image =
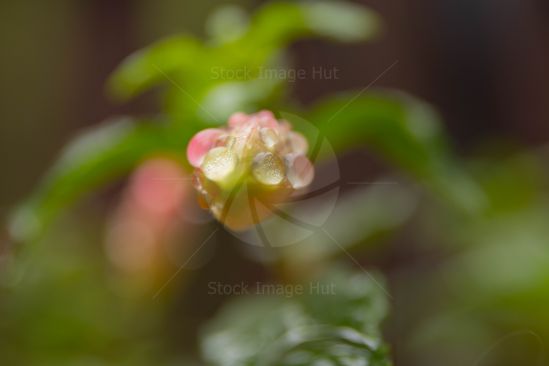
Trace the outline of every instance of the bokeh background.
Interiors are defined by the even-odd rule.
[[[361,254],[361,262],[384,273],[394,297],[384,329],[396,365],[475,364],[483,364],[532,365],[549,345],[549,317],[545,312],[549,298],[549,235],[545,235],[547,150],[549,126],[549,4],[541,0],[436,0],[400,1],[359,1],[377,11],[384,20],[383,34],[374,41],[362,44],[344,45],[318,40],[302,40],[292,44],[289,55],[297,68],[320,66],[340,69],[338,80],[296,80],[290,95],[305,106],[333,92],[364,88],[398,59],[398,64],[377,81],[374,86],[400,89],[431,103],[440,113],[456,154],[469,162],[502,203],[505,220],[492,220],[463,234],[457,223],[442,227],[436,209],[413,217],[380,245]],[[66,143],[83,128],[97,124],[110,116],[123,114],[144,115],[158,110],[153,93],[146,93],[127,104],[117,104],[105,95],[105,82],[112,71],[128,54],[165,36],[183,31],[204,37],[207,15],[222,5],[237,4],[250,11],[262,5],[264,1],[84,0],[30,1],[1,1],[0,16],[2,55],[0,59],[0,162],[4,169],[0,186],[0,215],[6,220],[11,209],[29,195]],[[62,283],[54,275],[51,283],[30,284],[21,291],[17,310],[3,308],[0,316],[13,323],[0,337],[8,361],[37,365],[46,353],[74,352],[91,346],[125,360],[141,359],[134,342],[142,342],[140,349],[154,348],[149,339],[155,337],[174,355],[196,348],[195,334],[201,319],[211,315],[224,299],[211,299],[198,290],[192,299],[177,291],[168,302],[133,301],[133,294],[113,300],[107,295],[93,296],[92,273],[103,273],[106,278],[96,280],[100,285],[111,281],[100,234],[92,224],[118,205],[120,188],[116,183],[80,208],[81,219],[90,223],[73,232],[68,229],[63,240],[80,248],[75,254],[54,242],[50,248],[41,243],[40,266],[83,271]],[[266,271],[233,244],[218,245],[205,260],[210,271],[191,286],[201,287],[225,268],[232,268],[230,280],[268,278]],[[346,180],[369,179],[385,167],[365,149],[341,158],[342,175]],[[46,342],[52,331],[66,341],[81,325],[62,322],[65,312],[76,312],[89,322],[86,335],[64,345]],[[465,249],[484,241],[491,243],[465,253],[464,247],[451,244],[454,238],[466,242]],[[5,228],[1,246],[7,263],[11,246]],[[49,304],[46,298],[58,292],[63,302]],[[494,288],[498,291],[489,300],[475,301]],[[228,234],[221,233],[217,243],[234,242]],[[100,337],[114,338],[112,343],[92,345]],[[497,356],[481,356],[495,346]],[[92,358],[82,360],[82,364],[102,364]],[[22,361],[18,353],[37,353]],[[132,339],[118,333],[139,334]],[[121,283],[112,286],[130,287],[134,284]],[[137,318],[150,325],[135,324]],[[356,164],[365,167],[358,174]],[[47,307],[56,308],[52,316]],[[501,228],[513,228],[509,234]]]

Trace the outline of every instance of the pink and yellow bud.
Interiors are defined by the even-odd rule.
[[[261,111],[254,114],[236,113],[231,116],[226,127],[206,129],[196,134],[191,140],[187,149],[187,154],[190,164],[195,167],[194,184],[200,195],[200,201],[205,208],[209,208],[216,218],[232,229],[244,229],[270,215],[272,205],[282,202],[295,191],[307,187],[314,178],[314,169],[306,155],[308,148],[307,140],[300,134],[292,130],[291,125],[285,121],[278,121],[270,111]]]

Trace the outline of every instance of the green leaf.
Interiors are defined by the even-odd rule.
[[[169,82],[169,78],[173,77],[174,73],[184,71],[190,74],[194,71],[201,62],[201,46],[196,39],[188,36],[173,36],[134,53],[127,57],[112,74],[108,83],[108,88],[114,97],[123,100],[129,99],[139,94],[149,88],[162,82]]]
[[[272,96],[280,89],[281,84],[279,80],[270,79],[268,80],[255,80],[248,81],[220,83],[209,91],[203,99],[201,118],[211,124],[224,124],[235,111],[243,111],[253,113],[257,112],[257,106],[262,104],[262,101],[268,100]],[[208,114],[203,112],[208,110]]]
[[[365,7],[345,2],[326,1],[318,2],[278,2],[270,3],[261,8],[253,18],[248,32],[244,39],[249,40],[263,46],[268,45],[278,47],[285,45],[289,42],[301,37],[314,36],[320,36],[346,42],[354,42],[367,39],[376,34],[380,24],[377,14]]]
[[[306,23],[312,33],[332,38],[339,41],[346,42],[355,42],[368,39],[376,34],[380,27],[380,20],[376,13],[362,6],[344,2],[335,2],[321,1],[302,5],[305,13]]]
[[[185,147],[185,138],[179,141],[160,124],[138,124],[128,119],[122,119],[115,122],[108,122],[84,133],[67,146],[44,180],[28,201],[21,205],[12,218],[10,227],[15,238],[23,241],[32,240],[64,209],[85,193],[89,192],[100,185],[123,175],[143,159],[153,154],[166,154],[183,156]]]
[[[372,36],[378,27],[378,18],[374,13],[363,7],[346,3],[333,2],[303,3],[281,2],[267,4],[253,16],[248,27],[244,14],[235,7],[229,7],[214,14],[207,26],[215,38],[204,44],[189,36],[175,36],[156,43],[129,56],[112,75],[108,83],[109,91],[118,99],[127,100],[152,87],[161,84],[167,86],[165,105],[173,123],[179,125],[197,122],[202,125],[220,123],[219,116],[224,117],[238,109],[256,110],[270,100],[273,90],[284,81],[261,75],[262,68],[269,67],[282,71],[281,53],[288,43],[301,37],[318,36],[347,42],[364,40]],[[249,90],[243,92],[243,86]],[[326,22],[326,15],[330,21]]]
[[[214,42],[221,43],[232,41],[240,37],[247,29],[249,20],[248,16],[242,7],[232,4],[231,5],[221,6],[208,17],[206,24],[206,30]]]
[[[304,202],[299,202],[298,213],[292,212],[293,217],[311,218],[319,212],[329,212],[329,216],[323,223],[316,223],[317,228],[310,228],[310,235],[304,237],[298,244],[279,248],[278,253],[283,261],[294,271],[299,273],[326,261],[336,256],[345,256],[345,252],[357,245],[378,245],[382,242],[379,238],[401,226],[415,211],[418,199],[416,192],[401,184],[378,184],[374,183],[370,186],[353,190],[337,198],[335,205],[325,194],[319,198],[327,202],[324,205],[316,200],[310,203]],[[280,237],[296,237],[296,229],[287,222],[274,227],[270,232],[277,232]],[[278,243],[279,239],[269,237],[271,242]]]
[[[451,153],[447,139],[442,130],[439,118],[427,104],[402,93],[392,92],[370,92],[363,95],[349,94],[327,99],[321,102],[313,109],[309,119],[316,124],[321,132],[330,142],[336,151],[341,152],[358,146],[371,148],[389,161],[405,171],[429,189],[456,207],[472,214],[483,209],[486,203],[483,193],[457,160]]]
[[[255,295],[238,299],[228,304],[205,328],[202,339],[202,349],[205,359],[215,365],[225,366],[242,365],[309,365],[318,364],[323,361],[330,365],[360,365],[383,366],[390,365],[386,349],[380,337],[379,326],[386,313],[387,304],[382,289],[366,274],[337,269],[329,272],[315,281],[297,285],[286,285],[285,295],[280,297]],[[296,291],[299,287],[302,293],[291,296],[290,291]]]

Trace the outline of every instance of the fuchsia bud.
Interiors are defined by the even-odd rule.
[[[195,169],[195,188],[199,191],[201,204],[210,209],[216,218],[232,229],[244,229],[256,223],[270,214],[269,205],[282,202],[296,190],[304,188],[310,184],[314,176],[314,169],[306,154],[308,147],[306,139],[300,134],[291,130],[291,125],[285,121],[278,121],[270,111],[265,110],[254,114],[236,113],[229,118],[227,127],[203,130],[192,138],[187,149],[188,160]],[[257,200],[263,204],[255,207],[252,200]]]

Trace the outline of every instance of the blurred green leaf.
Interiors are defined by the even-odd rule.
[[[268,100],[272,96],[280,89],[280,80],[268,79],[270,80],[253,80],[249,81],[220,83],[219,85],[212,88],[203,99],[203,108],[209,113],[203,113],[202,118],[213,123],[216,121],[227,121],[230,116],[236,111],[253,112],[257,112],[257,106],[262,104],[262,101]]]
[[[284,297],[252,296],[236,300],[226,306],[206,327],[202,340],[202,348],[205,359],[215,365],[229,366],[238,365],[309,365],[326,363],[332,365],[360,365],[383,366],[390,365],[385,347],[380,338],[379,325],[385,315],[387,305],[382,288],[367,275],[339,269],[331,271],[316,281],[300,285],[290,285],[292,290],[302,285],[302,294]]]
[[[146,48],[132,54],[121,63],[111,76],[108,82],[108,89],[114,96],[120,99],[125,100],[129,99],[144,91],[148,88],[162,82],[167,82],[169,77],[176,72],[186,71],[191,72],[196,69],[196,65],[200,64],[201,56],[201,46],[197,40],[188,36],[174,36],[158,42]]]
[[[469,221],[447,220],[431,213],[427,219],[431,228],[423,236],[427,245],[434,245],[438,250],[445,245],[451,247],[452,254],[428,270],[403,270],[401,278],[396,280],[398,291],[404,303],[413,302],[411,306],[406,305],[397,310],[402,318],[414,318],[416,322],[408,332],[412,335],[410,344],[414,354],[419,355],[419,364],[429,364],[446,354],[449,366],[467,364],[476,359],[478,365],[543,365],[539,358],[546,350],[542,340],[549,336],[549,314],[546,307],[549,302],[549,255],[548,246],[549,198],[547,190],[549,179],[546,166],[547,156],[538,155],[539,151],[517,151],[506,143],[498,146],[492,145],[473,161],[471,170],[490,203],[489,210]],[[433,343],[445,345],[433,356]]]
[[[357,94],[345,94],[319,102],[308,118],[317,125],[324,136],[329,140],[336,152],[342,152],[366,144],[389,161],[407,172],[429,189],[443,197],[453,205],[469,213],[479,212],[486,204],[484,194],[457,160],[451,154],[448,141],[442,130],[439,118],[427,104],[402,93],[394,92],[370,92],[357,97]]]
[[[122,119],[114,122],[107,122],[83,134],[68,145],[34,194],[15,212],[10,225],[12,235],[19,240],[27,240],[32,239],[38,234],[65,208],[84,194],[113,179],[120,177],[142,160],[153,154],[168,154],[173,157],[183,159],[185,144],[185,138],[179,141],[174,134],[169,132],[163,124],[138,124],[129,119]]]
[[[206,30],[214,42],[224,43],[227,42],[232,41],[240,37],[247,29],[249,22],[248,16],[242,8],[236,5],[227,5],[219,8],[207,18]]]
[[[162,346],[158,336],[160,324],[159,303],[126,294],[119,290],[110,271],[106,271],[102,248],[97,245],[97,227],[91,222],[82,225],[79,217],[69,217],[55,234],[43,238],[39,245],[32,248],[32,255],[20,256],[9,266],[1,268],[0,283],[0,327],[0,365],[86,365],[125,366],[150,365],[152,360],[164,364],[161,360],[169,358]],[[125,350],[122,352],[112,352],[113,348]]]
[[[276,2],[270,3],[261,8],[253,18],[248,33],[242,38],[246,41],[250,40],[263,46],[269,46],[280,47],[300,37],[315,36],[329,37],[339,41],[352,42],[364,40],[374,35],[379,28],[380,24],[378,16],[372,11],[365,7],[345,2],[329,1],[321,1],[317,2]]]
[[[397,183],[389,185],[378,185],[374,183],[370,187],[353,190],[338,198],[335,207],[328,201],[325,208],[317,202],[310,205],[304,203],[298,207],[300,217],[311,217],[317,212],[327,210],[330,214],[326,221],[311,235],[306,237],[296,245],[280,248],[279,252],[288,264],[295,267],[295,271],[301,271],[307,264],[315,266],[317,262],[325,261],[336,255],[340,256],[345,255],[344,251],[358,244],[371,244],[381,236],[390,232],[403,224],[415,211],[417,204],[417,194],[410,189]],[[282,237],[291,234],[291,226],[287,224],[276,227]],[[327,201],[323,196],[319,198]],[[290,231],[287,235],[285,231]]]
[[[118,68],[109,79],[109,89],[114,96],[126,100],[158,84],[168,85],[167,102],[168,111],[175,122],[196,118],[206,124],[220,124],[230,111],[258,109],[272,95],[271,91],[285,80],[265,80],[260,74],[263,67],[271,66],[282,70],[280,54],[288,43],[302,37],[316,36],[349,42],[364,40],[372,36],[378,28],[378,16],[364,7],[346,3],[322,1],[317,3],[281,2],[270,3],[264,6],[252,17],[249,26],[245,26],[244,16],[236,7],[229,7],[214,14],[209,24],[215,39],[202,45],[195,39],[184,35],[165,39],[131,55]],[[220,102],[219,108],[211,102]],[[241,86],[240,82],[249,82]]]

